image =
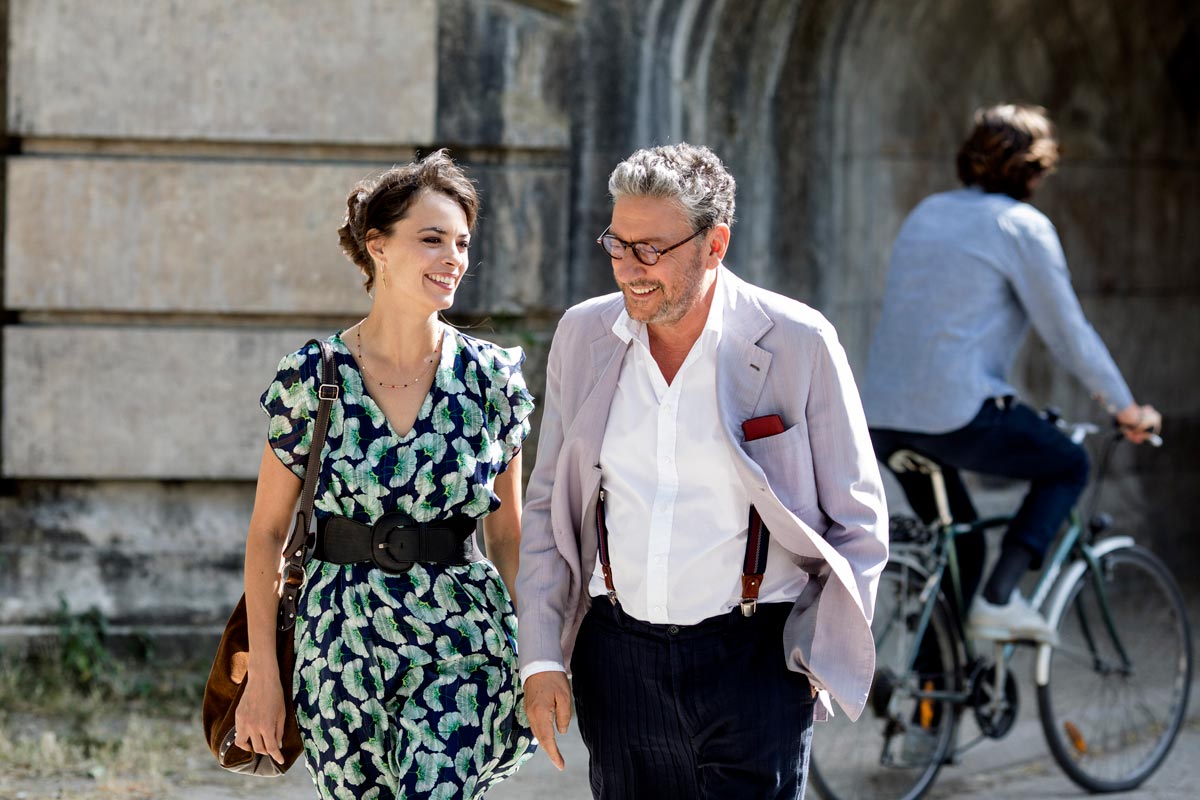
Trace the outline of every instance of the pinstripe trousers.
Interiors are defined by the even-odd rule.
[[[572,659],[574,697],[580,730],[590,755],[589,772],[592,794],[599,800],[647,799],[803,800],[812,732],[813,699],[807,677],[786,669],[781,632],[791,606],[785,603],[764,604],[748,619],[738,610],[688,626],[651,624],[634,619],[603,598],[595,598],[580,628]]]

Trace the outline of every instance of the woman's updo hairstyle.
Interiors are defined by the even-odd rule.
[[[985,192],[1006,194],[1023,201],[1031,195],[1030,182],[1035,176],[1051,174],[1060,160],[1055,128],[1043,107],[1017,104],[1005,104],[980,109],[975,112],[973,129],[957,154],[957,173],[964,186],[979,185]]]
[[[440,149],[417,161],[394,167],[373,178],[360,181],[348,195],[346,219],[338,231],[340,245],[344,253],[365,274],[364,287],[369,294],[375,283],[375,264],[366,246],[369,239],[390,235],[395,224],[406,216],[408,210],[423,192],[432,191],[441,193],[458,203],[464,212],[469,229],[474,230],[479,204],[475,187],[462,170],[446,153],[445,149]]]

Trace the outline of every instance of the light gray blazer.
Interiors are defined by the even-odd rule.
[[[818,688],[825,688],[853,720],[865,706],[874,668],[874,648],[870,625],[878,579],[887,558],[887,515],[881,480],[852,374],[833,327],[817,312],[799,302],[750,285],[721,266],[726,304],[717,360],[718,407],[727,435],[728,451],[712,456],[732,458],[739,476],[774,540],[797,556],[810,577],[785,626],[783,652],[791,669],[807,674]],[[588,300],[566,311],[558,326],[550,350],[537,456],[527,491],[517,583],[520,664],[547,659],[568,665],[578,627],[590,604],[587,587],[598,554],[594,512],[600,486],[599,454],[626,346],[611,330],[624,305],[619,293]],[[786,432],[746,443],[740,425],[749,418],[779,413]]]

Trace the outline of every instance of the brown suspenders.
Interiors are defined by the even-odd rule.
[[[747,542],[742,571],[742,597],[739,603],[743,616],[750,617],[755,613],[758,597],[767,563],[769,534],[755,508],[751,505],[750,509]],[[599,558],[608,598],[613,605],[617,605],[617,595],[613,581],[605,515],[606,492],[601,488],[596,507],[596,517]]]

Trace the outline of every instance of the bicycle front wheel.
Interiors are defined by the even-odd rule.
[[[867,705],[857,723],[839,715],[814,727],[810,765],[813,784],[824,800],[917,800],[933,782],[952,745],[957,708],[947,695],[960,689],[961,670],[949,612],[942,597],[934,593],[932,615],[921,640],[915,636],[924,606],[920,598],[927,578],[924,572],[894,561],[886,566],[879,583],[872,627],[876,646],[876,670]]]
[[[1192,672],[1191,638],[1183,598],[1170,572],[1157,557],[1141,547],[1133,546],[1117,548],[1101,557],[1098,570],[1087,569],[1070,589],[1058,622],[1059,645],[1051,651],[1049,681],[1038,690],[1039,713],[1051,753],[1070,779],[1091,792],[1127,791],[1142,784],[1164,760],[1176,737],[1186,713]]]

